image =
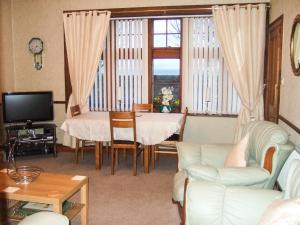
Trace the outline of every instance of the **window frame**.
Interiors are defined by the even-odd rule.
[[[198,15],[200,14],[205,15],[212,14],[212,9],[210,8],[214,5],[186,5],[184,6],[164,6],[144,7],[122,8],[95,9],[75,10],[64,10],[63,13],[81,12],[93,10],[107,10],[111,12],[111,18],[127,17],[158,16],[174,16],[174,17],[182,15]],[[65,99],[63,102],[65,105],[65,111],[67,111],[68,104],[69,98],[72,92],[72,87],[71,85],[68,64],[68,59],[66,50],[65,37],[63,33],[64,49],[64,65],[65,87]],[[150,49],[148,52],[148,58],[150,55]],[[153,101],[151,99],[149,102]],[[149,25],[148,28],[149,30]],[[150,69],[150,64],[149,67]],[[148,71],[149,73],[149,68]]]
[[[153,103],[153,94],[152,90],[153,86],[153,60],[156,59],[179,59],[180,61],[180,69],[179,74],[180,78],[179,81],[179,92],[178,96],[179,100],[179,105],[178,109],[180,110],[175,110],[175,112],[180,111],[181,111],[182,101],[182,38],[183,22],[182,18],[179,18],[175,16],[174,17],[166,18],[155,18],[149,19],[148,24],[148,102]],[[154,47],[154,20],[170,20],[172,19],[180,19],[180,47]]]
[[[188,5],[183,6],[175,6],[145,7],[123,8],[119,8],[97,9],[100,10],[109,10],[111,13],[111,18],[119,18],[134,17],[153,16],[157,17],[162,16],[174,16],[175,19],[177,15],[178,16],[201,15],[208,15],[212,14],[212,9],[210,8],[214,5]],[[68,59],[66,49],[65,38],[63,35],[64,45],[64,65],[65,87],[65,101],[58,101],[62,104],[65,104],[65,108],[67,112],[68,101],[70,96],[72,92],[72,88],[70,80],[69,70],[68,65]],[[149,102],[152,102],[152,59],[150,64],[148,64],[148,71],[149,75],[148,78],[150,82],[148,81],[149,88],[148,99]],[[206,114],[200,113],[193,113],[189,115],[197,116],[220,117],[237,117],[238,115],[225,114],[215,115]],[[180,83],[181,87],[180,94],[180,108],[182,103],[182,65],[180,67]],[[94,10],[96,9],[87,9],[83,10],[64,10],[63,13],[80,12]],[[182,64],[182,27],[183,23],[181,21],[181,44],[180,59]],[[175,54],[173,50],[169,50],[166,54],[171,55]],[[148,59],[150,58],[152,53],[151,48],[148,52]],[[155,51],[156,56],[160,55],[156,52],[160,49],[158,47]],[[229,6],[234,4],[223,4]],[[245,3],[240,5],[246,5]],[[149,28],[152,26],[148,26],[148,30]],[[149,39],[150,34],[147,38]],[[112,74],[110,72],[108,75]]]

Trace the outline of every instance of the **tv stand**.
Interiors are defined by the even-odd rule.
[[[31,120],[27,120],[26,123],[26,127],[31,127],[33,123]]]
[[[18,157],[30,155],[51,154],[55,157],[57,156],[56,143],[56,125],[52,123],[48,123],[30,124],[27,123],[22,125],[11,125],[6,127],[6,158],[8,158],[9,149],[15,141],[17,142],[14,153],[14,156]]]

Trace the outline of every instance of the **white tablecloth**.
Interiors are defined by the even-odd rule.
[[[182,114],[168,113],[136,113],[136,129],[137,141],[145,145],[151,145],[158,144],[166,139],[179,130],[181,126]],[[60,128],[64,131],[69,135],[77,138],[85,140],[98,141],[111,141],[110,135],[109,114],[108,112],[90,112],[65,120]],[[120,129],[115,130],[116,139],[121,140],[133,140],[133,134],[132,129]]]

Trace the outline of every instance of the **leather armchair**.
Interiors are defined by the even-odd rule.
[[[177,143],[178,159],[178,171],[174,177],[173,194],[173,200],[183,205],[184,191],[184,183],[189,173],[189,179],[215,182],[229,186],[250,186],[258,188],[272,189],[281,169],[289,155],[294,148],[294,145],[288,141],[288,134],[280,127],[275,123],[264,121],[256,121],[246,124],[243,130],[242,135],[249,133],[249,140],[247,152],[247,167],[239,168],[224,168],[224,163],[228,153],[233,148],[233,144],[206,144],[202,145],[183,142]]]
[[[219,183],[203,181],[189,181],[186,187],[185,206],[185,225],[258,225],[264,212],[273,201],[277,199],[281,199],[300,198],[300,160],[295,160],[291,166],[288,177],[286,193],[273,190],[257,189],[247,187],[227,186]]]

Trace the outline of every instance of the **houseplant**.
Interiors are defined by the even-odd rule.
[[[179,99],[175,98],[175,97],[173,94],[174,88],[172,87],[164,87],[161,89],[161,93],[153,98],[153,103],[156,109],[161,112],[170,112],[179,106]]]

